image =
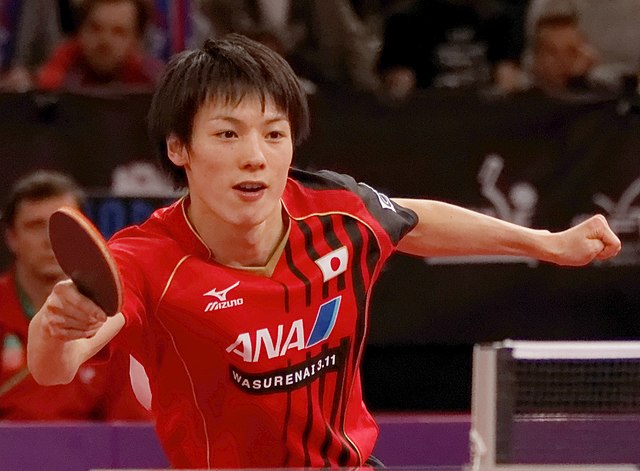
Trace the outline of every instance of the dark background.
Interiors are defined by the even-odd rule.
[[[364,391],[373,410],[468,410],[470,406],[471,350],[474,343],[506,339],[637,339],[640,335],[638,275],[640,211],[632,183],[640,177],[640,115],[621,109],[618,100],[584,100],[568,103],[530,94],[504,98],[471,92],[429,90],[402,104],[388,105],[369,95],[322,91],[311,97],[312,137],[296,153],[295,166],[312,169],[329,168],[351,174],[391,196],[426,197],[440,199],[493,214],[495,209],[482,193],[478,175],[487,156],[498,155],[503,165],[496,184],[510,205],[509,192],[522,182],[534,189],[538,199],[529,222],[532,227],[563,229],[588,214],[603,212],[625,243],[623,253],[613,261],[575,270],[514,259],[467,260],[463,263],[394,256],[383,273],[373,296],[370,341],[363,365]],[[144,125],[149,99],[147,95],[99,96],[0,95],[0,144],[0,196],[4,199],[8,186],[23,173],[42,167],[66,170],[95,195],[87,209],[107,234],[120,224],[136,222],[167,199],[112,199],[107,196],[113,169],[122,163],[152,159]],[[611,201],[606,209],[593,203],[597,193]],[[0,258],[6,264],[6,252]]]

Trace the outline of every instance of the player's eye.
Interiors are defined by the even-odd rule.
[[[267,138],[270,139],[280,139],[284,137],[284,133],[283,133],[279,131],[275,130],[268,133],[267,134]]]
[[[215,134],[219,137],[225,139],[233,139],[233,138],[237,137],[237,135],[235,131],[230,130],[226,130]]]

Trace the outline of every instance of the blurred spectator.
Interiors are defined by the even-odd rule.
[[[487,42],[493,46],[489,58],[493,65],[493,86],[495,91],[502,93],[509,93],[523,90],[527,85],[527,79],[521,63],[521,59],[525,46],[525,21],[529,0],[478,0],[476,3],[485,5],[482,9],[488,17],[486,23],[486,30]]]
[[[42,64],[62,38],[58,4],[57,0],[23,0],[22,2],[19,21],[17,25],[14,55],[11,67],[3,81],[3,88],[14,91],[23,92],[33,88],[33,71]]]
[[[7,71],[0,80],[0,89],[18,92],[25,92],[33,87],[35,70],[40,67],[49,56],[65,35],[70,34],[74,29],[74,23],[71,0],[13,0],[15,4],[15,20],[13,26],[11,56],[6,59]]]
[[[30,375],[26,365],[26,347],[28,326],[31,318],[44,302],[55,283],[65,278],[51,249],[47,230],[49,216],[58,208],[64,205],[80,207],[83,200],[82,192],[69,177],[55,172],[41,171],[29,175],[18,181],[11,191],[2,215],[6,243],[13,256],[13,263],[10,269],[0,276],[0,420],[148,420],[150,415],[135,398],[131,385],[129,356],[114,350],[110,359],[99,362],[88,362],[82,366],[78,376],[68,385],[45,387],[38,385]]]
[[[208,20],[204,18],[199,9],[199,0],[153,0],[153,14],[144,38],[144,49],[153,56],[165,62],[173,55],[184,50],[201,46],[205,39],[212,34]],[[207,2],[210,0],[202,0]]]
[[[116,86],[128,89],[148,90],[154,87],[164,67],[162,62],[144,53],[142,47],[142,39],[151,14],[150,5],[146,0],[84,0],[78,11],[78,31],[73,37],[65,41],[54,50],[50,59],[38,72],[37,87],[42,90],[74,90],[108,86],[112,88]]]
[[[347,86],[357,90],[372,91],[379,88],[379,78],[375,71],[375,63],[381,42],[381,34],[378,21],[383,11],[383,4],[374,4],[367,8],[357,7],[360,2],[351,0],[311,0],[305,17],[299,12],[297,22],[302,32],[300,40],[292,54],[296,58],[300,68],[304,68],[313,81],[326,86]]]
[[[386,21],[378,67],[384,89],[391,97],[404,98],[415,89],[433,87],[448,88],[497,86],[507,91],[520,87],[523,76],[519,63],[523,42],[521,23],[524,10],[524,2],[457,0],[419,0],[412,3],[408,8],[390,15]]]
[[[541,90],[549,94],[557,94],[568,92],[588,91],[595,86],[589,81],[589,75],[598,62],[597,53],[580,30],[576,17],[570,14],[558,14],[556,15],[542,16],[537,22],[533,38],[530,72],[533,87]]]
[[[637,74],[640,70],[640,10],[640,0],[531,0],[527,14],[526,23],[529,52],[533,49],[538,23],[545,18],[563,16],[574,16],[579,31],[584,35],[584,40],[593,49],[591,54],[598,58],[589,69],[585,77],[590,84],[620,91],[625,76]]]
[[[209,21],[208,35],[219,37],[231,32],[237,32],[275,46],[277,51],[288,60],[298,75],[320,85],[327,86],[350,86],[360,90],[372,90],[378,87],[378,78],[374,70],[375,57],[380,43],[380,35],[376,28],[378,18],[384,4],[392,0],[324,0],[194,0],[198,11]]]
[[[257,27],[250,30],[247,34],[247,36],[265,45],[279,54],[287,60],[296,72],[303,88],[307,94],[311,94],[315,93],[317,88],[316,84],[306,77],[309,71],[303,64],[302,66],[293,54],[291,49],[283,36],[274,29],[264,28],[266,29],[258,29]]]
[[[16,30],[20,15],[20,0],[0,0],[0,80],[5,71],[9,69],[14,54]]]

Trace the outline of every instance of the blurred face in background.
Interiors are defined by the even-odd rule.
[[[96,4],[80,27],[78,36],[85,59],[90,67],[99,75],[109,76],[114,74],[122,65],[125,61],[127,56],[138,47],[139,38],[137,22],[137,11],[134,3],[127,0],[108,1]]]
[[[24,200],[18,204],[13,225],[6,230],[6,240],[8,248],[13,253],[17,271],[27,274],[31,278],[54,283],[65,278],[52,250],[48,235],[48,224],[49,218],[54,211],[63,206],[70,206],[78,208],[78,203],[73,195],[62,195],[40,200]]]
[[[541,26],[537,32],[536,45],[534,53],[533,71],[536,83],[541,88],[550,90],[559,91],[566,89],[573,78],[584,76],[596,63],[596,54],[576,24],[570,23],[562,24],[558,23]]]

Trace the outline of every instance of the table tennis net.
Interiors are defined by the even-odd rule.
[[[611,359],[594,358],[590,359],[529,359],[513,360],[511,364],[501,369],[498,379],[502,389],[502,396],[509,396],[514,415],[577,414],[588,415],[611,414],[640,414],[640,359]]]
[[[640,436],[640,343],[632,342],[507,342],[478,348],[474,352],[474,371],[472,429],[481,434],[486,447],[491,447],[490,459],[497,464],[549,464],[640,463],[640,448],[637,441]]]

